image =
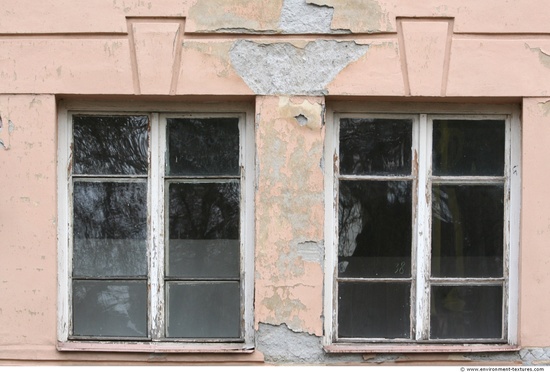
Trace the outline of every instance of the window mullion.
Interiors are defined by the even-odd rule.
[[[430,273],[430,261],[431,251],[430,249],[431,227],[430,223],[431,219],[431,188],[430,184],[431,164],[431,124],[428,120],[427,115],[421,114],[419,118],[418,184],[417,191],[417,225],[416,232],[417,236],[416,255],[416,309],[415,313],[416,319],[416,340],[427,340],[429,333],[429,305],[430,285],[429,281]]]
[[[150,306],[150,317],[149,321],[152,340],[158,340],[164,337],[164,317],[163,313],[164,301],[163,281],[164,271],[164,211],[164,192],[163,179],[165,143],[158,112],[151,115],[151,131],[150,186],[150,239],[149,262]]]

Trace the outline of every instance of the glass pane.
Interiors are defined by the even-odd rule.
[[[239,252],[240,192],[239,182],[225,182],[221,183],[169,183],[169,238],[168,263],[167,268],[169,276],[192,277],[196,275],[203,277],[235,277],[239,276]]]
[[[340,144],[339,148],[340,166],[340,174],[367,175],[411,175],[412,119],[371,119],[365,118],[363,119],[340,119]]]
[[[206,239],[202,240],[188,239],[170,239],[167,262],[169,263],[167,276],[185,278],[212,278],[239,279],[240,275],[240,243],[238,239]]]
[[[119,182],[84,182],[78,181],[74,183],[73,194],[74,221],[73,232],[73,275],[78,276],[90,276],[94,277],[113,276],[134,276],[147,274],[146,238],[147,234],[147,184],[141,182],[125,183]]]
[[[501,120],[433,120],[433,174],[456,176],[466,175],[477,176],[502,176],[504,171],[505,133],[505,122]]]
[[[432,205],[432,276],[437,277],[503,277],[503,247],[504,189],[503,185],[434,185],[432,189],[433,200]]]
[[[73,137],[74,143],[73,162],[73,174],[118,175],[132,175],[141,174],[146,175],[148,171],[148,130],[149,122],[147,116],[74,116],[73,121]]]
[[[147,337],[147,281],[91,281],[73,280],[73,336],[120,337]]]
[[[338,290],[338,338],[410,338],[410,283],[339,283]]]
[[[167,337],[176,338],[240,338],[241,315],[240,306],[240,284],[236,282],[167,282]]]
[[[340,277],[410,277],[411,269],[412,205],[412,182],[406,181],[393,181],[389,182],[379,181],[340,181],[339,192],[339,232],[338,271]]]
[[[212,118],[202,119],[167,119],[168,150],[166,175],[239,175],[239,137],[238,118]]]
[[[503,300],[503,293],[502,286],[432,286],[431,303],[430,339],[443,339],[502,338]]]

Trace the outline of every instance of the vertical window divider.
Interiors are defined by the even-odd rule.
[[[416,260],[416,336],[416,341],[427,340],[429,336],[430,284],[430,269],[428,265],[430,261],[431,251],[431,239],[430,235],[431,231],[431,184],[430,180],[431,168],[431,136],[432,132],[431,125],[426,114],[421,114],[419,117],[418,127],[419,127],[418,161],[417,214],[418,221],[416,235],[417,233]]]
[[[149,276],[150,320],[151,337],[154,342],[162,338],[164,334],[164,318],[163,314],[164,300],[163,280],[164,274],[164,230],[163,225],[164,221],[164,197],[163,177],[162,173],[163,169],[165,148],[164,145],[163,132],[160,121],[160,117],[158,113],[152,113],[150,116],[150,137],[151,137],[149,193],[150,207],[150,222],[149,257],[150,263],[149,265],[151,272]]]
[[[241,289],[244,285],[242,305],[244,314],[243,318],[244,324],[242,328],[244,333],[244,341],[248,348],[254,348],[254,274],[254,266],[255,262],[254,255],[254,226],[255,222],[254,211],[254,201],[255,179],[254,175],[255,157],[255,131],[254,114],[247,111],[242,114],[239,118],[240,138],[241,196],[243,199],[241,211],[241,224],[240,228],[241,240]]]
[[[338,224],[336,221],[337,181],[335,177],[335,169],[338,163],[338,124],[339,116],[331,111],[327,111],[325,130],[324,169],[325,174],[324,178],[325,202],[325,230],[324,234],[325,248],[325,263],[324,268],[325,274],[324,297],[324,324],[325,330],[324,345],[329,345],[336,340],[336,311],[337,307],[335,303],[337,296],[337,287],[335,278],[337,249],[334,244],[337,236]]]
[[[58,111],[58,122],[60,123],[58,133],[58,164],[57,168],[58,190],[58,226],[57,233],[59,242],[63,242],[64,247],[70,246],[69,238],[71,237],[72,221],[69,217],[71,214],[72,202],[70,196],[71,183],[70,172],[68,168],[72,164],[71,159],[72,138],[71,131],[71,115],[69,115],[67,109],[62,105]],[[67,341],[70,330],[71,308],[70,302],[71,296],[71,272],[69,263],[71,262],[71,249],[58,249],[58,296],[57,300],[58,316],[58,326],[57,331],[59,340],[63,342]]]
[[[507,141],[508,151],[507,155],[508,169],[508,180],[507,189],[509,193],[507,222],[505,225],[509,224],[507,246],[509,250],[508,255],[508,264],[507,297],[505,302],[508,306],[507,330],[507,334],[503,335],[508,337],[508,342],[514,345],[518,345],[518,326],[519,298],[514,295],[520,293],[519,286],[519,259],[520,236],[521,186],[521,129],[520,122],[521,110],[516,107],[506,122],[510,129],[507,132],[511,139]]]

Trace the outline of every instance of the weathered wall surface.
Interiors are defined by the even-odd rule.
[[[44,95],[1,95],[0,100],[0,243],[2,258],[0,262],[0,355],[9,348],[31,350],[43,347],[55,348],[56,322],[56,238],[56,111],[55,97]]]
[[[257,131],[258,187],[256,198],[256,265],[255,302],[256,324],[263,323],[279,325],[285,323],[291,330],[322,336],[323,260],[324,256],[323,233],[324,208],[323,173],[321,166],[323,151],[323,128],[322,123],[323,99],[279,96],[258,98],[256,110],[259,118]],[[300,169],[300,176],[296,177],[295,169]]]
[[[550,18],[547,0],[520,0],[504,3],[500,0],[427,0],[420,2],[397,0],[89,0],[86,4],[65,0],[1,0],[0,15],[0,241],[0,363],[20,360],[138,362],[201,362],[344,363],[512,363],[538,364],[550,361],[550,276],[547,269],[550,200],[546,185],[550,116]],[[57,243],[56,179],[57,97],[94,98],[103,94],[116,102],[142,97],[151,100],[216,100],[239,97],[256,101],[255,320],[257,351],[251,355],[167,355],[91,353],[61,353],[56,351]],[[522,103],[522,190],[520,272],[520,339],[522,350],[514,353],[413,358],[403,355],[333,356],[322,351],[324,266],[324,169],[325,111],[332,99],[368,100],[372,98],[402,101],[413,99],[438,102],[446,99],[466,102],[510,100]]]

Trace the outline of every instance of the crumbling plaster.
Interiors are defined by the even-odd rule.
[[[302,45],[289,42],[261,43],[245,40],[238,40],[230,51],[232,65],[255,94],[267,95],[278,94],[315,95],[327,94],[326,87],[350,62],[358,59],[367,52],[368,46],[351,41],[319,40],[308,42]]]
[[[249,0],[194,0],[194,4],[189,9],[189,14],[187,26],[187,31],[192,32],[201,32],[226,31],[254,33],[259,32],[275,32],[278,26],[283,0],[271,0],[267,1]]]
[[[398,17],[408,17],[413,18],[422,17],[455,18],[457,32],[466,33],[502,32],[502,27],[506,24],[506,32],[526,32],[539,33],[547,31],[547,25],[550,21],[550,13],[539,11],[546,8],[547,4],[545,0],[516,0],[513,6],[503,6],[501,0],[489,0],[483,1],[471,0],[455,1],[427,0],[420,2],[414,2],[398,0],[278,0],[257,3],[252,0],[193,0],[196,2],[189,8],[190,32],[207,32],[226,31],[250,33],[369,33],[381,33],[396,32],[397,28],[396,21]],[[519,7],[526,16],[519,17],[516,11]],[[330,28],[325,24],[331,15]],[[309,25],[309,30],[303,31],[305,25]],[[316,19],[317,24],[311,22]],[[290,14],[291,9],[295,14]]]
[[[322,161],[324,130],[322,125],[324,106],[324,99],[318,98],[265,96],[257,98],[257,181],[258,189],[256,195],[256,247],[255,316],[256,328],[259,323],[278,324],[286,323],[291,330],[310,333],[318,336],[322,335],[323,243],[324,199]]]

